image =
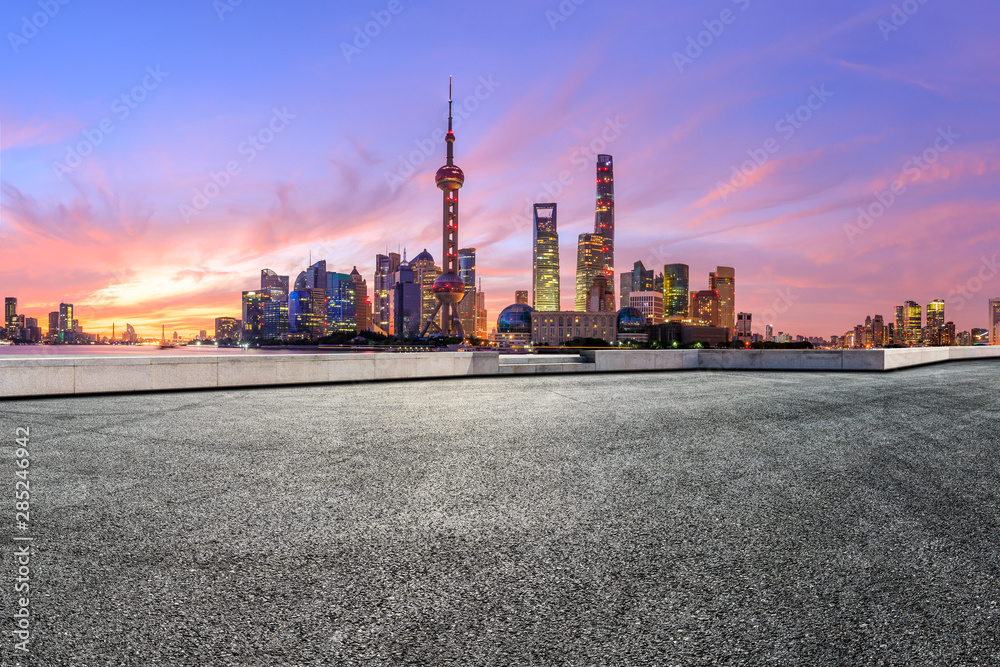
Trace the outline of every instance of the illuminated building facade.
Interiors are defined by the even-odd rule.
[[[595,278],[599,275],[603,275],[604,259],[604,242],[602,236],[595,234],[581,234],[578,239],[576,285],[574,310],[582,312],[587,311]]]
[[[357,319],[356,315],[355,284],[353,277],[348,274],[333,272],[327,272],[326,283],[326,333],[346,333],[356,331]]]
[[[659,291],[649,290],[645,291],[634,291],[629,294],[629,300],[627,308],[635,309],[643,314],[645,324],[656,325],[663,323],[664,319],[663,300],[663,293]]]
[[[927,305],[926,316],[926,332],[924,341],[926,345],[937,346],[943,345],[942,338],[942,332],[945,326],[945,304],[944,300],[938,299],[931,302]]]
[[[395,275],[393,311],[395,336],[399,338],[414,338],[419,332],[421,319],[422,299],[420,286],[416,282],[416,276],[412,266],[404,259],[400,264]]]
[[[392,308],[394,294],[395,276],[400,264],[400,255],[396,253],[388,253],[387,255],[377,254],[376,259],[376,270],[373,285],[372,316],[373,323],[390,336],[394,333],[394,320]]]
[[[434,282],[442,273],[440,267],[435,264],[433,256],[425,249],[409,262],[414,274],[415,283],[419,286],[421,294],[421,305],[419,320],[427,325],[429,319],[433,323],[429,326],[425,326],[423,331],[417,331],[423,335],[429,332],[433,334],[442,331],[440,324],[439,303],[436,298],[433,289]]]
[[[988,323],[988,335],[989,344],[994,345],[1000,344],[1000,298],[994,298],[989,300]]]
[[[613,159],[611,155],[598,155],[596,168],[597,190],[594,234],[601,237],[603,258],[600,272],[608,278],[608,288],[614,304],[613,284],[615,272],[614,255],[615,220],[614,181]]]
[[[528,290],[515,290],[514,303],[528,305]]]
[[[721,326],[721,319],[720,296],[718,291],[714,289],[691,292],[690,315],[691,319],[702,326],[717,327]]]
[[[689,266],[685,264],[669,264],[664,266],[663,278],[664,308],[665,317],[689,317],[690,286],[689,281]]]
[[[531,312],[531,339],[533,344],[555,346],[566,343],[574,339],[587,338],[598,338],[613,344],[618,341],[617,331],[618,315],[616,311],[593,313],[574,311]]]
[[[270,269],[263,269],[261,273],[261,280],[260,291],[270,297],[263,302],[262,309],[261,337],[265,339],[272,338],[279,338],[289,330],[288,302],[289,286],[289,276],[280,276]]]
[[[533,306],[536,311],[558,311],[560,306],[560,281],[559,252],[557,226],[557,203],[535,203],[534,207],[533,268]]]
[[[752,314],[742,312],[737,314],[737,320],[736,333],[737,339],[743,342],[751,342],[753,337],[752,330]]]
[[[6,338],[12,340],[17,338],[17,299],[14,297],[5,297],[5,309],[4,326],[6,330]]]
[[[904,312],[904,321],[905,333],[904,343],[908,346],[916,346],[920,345],[923,339],[922,330],[922,310],[920,305],[912,301],[906,301],[903,306]]]
[[[371,302],[368,295],[367,283],[358,271],[355,265],[350,275],[354,283],[355,332],[367,331],[371,329]]]
[[[70,343],[75,342],[73,304],[60,303],[59,310],[59,342]]]
[[[485,340],[488,335],[488,313],[486,307],[486,298],[485,293],[480,288],[476,293],[476,314],[475,327],[476,337]]]
[[[264,304],[270,301],[270,295],[261,290],[242,291],[242,318],[243,326],[242,339],[244,343],[263,338],[264,312]]]
[[[240,333],[241,325],[240,320],[230,317],[221,317],[215,319],[215,330],[214,337],[217,342],[226,340],[237,341],[240,339]]]
[[[459,276],[462,280],[465,287],[464,297],[458,304],[458,311],[463,333],[474,333],[476,329],[476,309],[477,305],[476,292],[476,248],[465,248],[459,250]]]
[[[720,316],[719,323],[715,325],[729,329],[731,336],[735,334],[735,270],[731,267],[718,266],[716,272],[710,273],[709,282],[709,289],[718,291],[719,297],[719,306]]]

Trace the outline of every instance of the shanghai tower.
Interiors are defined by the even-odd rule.
[[[594,233],[602,237],[603,241],[603,265],[604,273],[608,280],[609,289],[613,290],[614,280],[614,233],[615,229],[614,210],[614,185],[613,162],[612,155],[598,155],[596,169],[597,185],[595,223]]]

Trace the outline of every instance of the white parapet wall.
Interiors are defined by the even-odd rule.
[[[879,372],[948,361],[1000,358],[1000,346],[863,350],[595,350],[579,355],[539,355],[501,356],[495,351],[457,352],[291,354],[120,356],[20,356],[0,357],[0,397],[5,398],[217,388],[290,385],[316,383],[343,383],[385,380],[508,375],[609,372],[729,370],[799,371],[828,372],[857,371]]]

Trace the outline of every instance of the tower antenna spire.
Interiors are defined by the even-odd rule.
[[[449,74],[449,104],[448,131],[446,136],[447,148],[447,166],[453,166],[454,162],[453,144],[455,140],[455,136],[453,130],[452,99],[452,76]]]

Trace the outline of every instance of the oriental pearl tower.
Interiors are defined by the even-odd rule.
[[[455,137],[452,126],[452,95],[450,78],[449,83],[449,106],[448,131],[446,136],[447,150],[447,163],[437,171],[435,178],[437,187],[443,191],[443,258],[442,265],[443,273],[433,283],[432,290],[439,303],[424,323],[420,333],[421,337],[425,336],[428,329],[433,323],[438,311],[443,310],[441,321],[442,335],[464,335],[457,308],[458,304],[466,294],[466,286],[458,274],[458,231],[459,223],[458,206],[459,202],[458,191],[463,185],[465,178],[462,169],[454,164],[453,146]]]

